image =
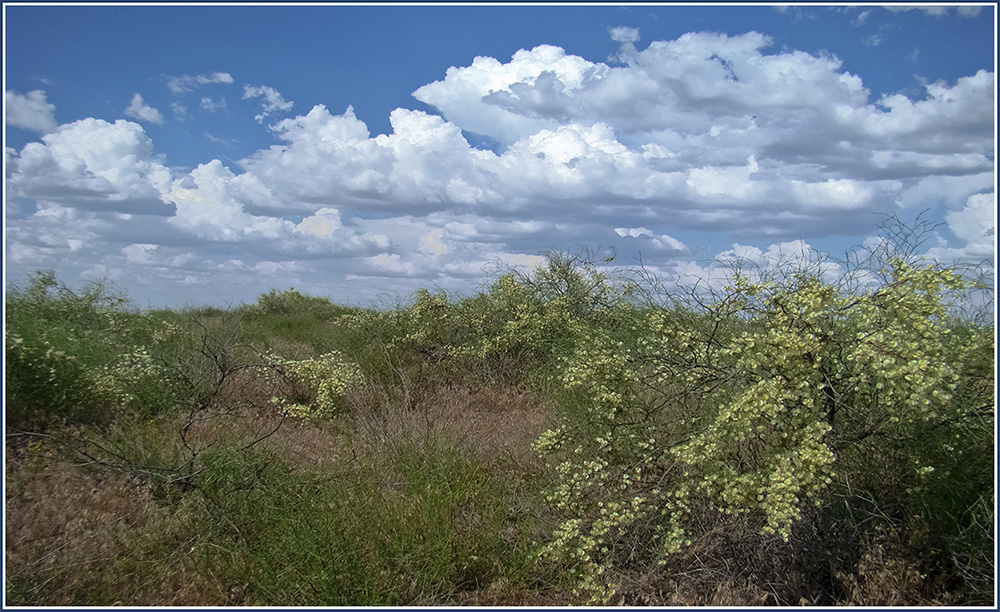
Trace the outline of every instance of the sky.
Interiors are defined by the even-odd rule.
[[[109,279],[141,307],[223,306],[249,302],[271,289],[292,289],[344,303],[365,305],[405,299],[418,288],[470,294],[504,266],[537,267],[552,250],[616,255],[609,266],[641,264],[667,283],[692,284],[737,257],[765,267],[785,259],[871,247],[886,215],[938,224],[924,253],[945,263],[995,261],[996,5],[649,5],[202,5],[67,6],[7,3],[4,8],[4,284],[20,282],[35,270],[52,270],[71,287],[96,279]]]

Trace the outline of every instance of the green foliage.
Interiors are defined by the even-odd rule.
[[[517,372],[516,382],[534,381],[536,385],[550,378],[563,357],[572,351],[580,334],[591,327],[619,334],[631,330],[639,319],[628,285],[593,266],[587,257],[555,252],[547,254],[546,263],[529,273],[510,271],[499,276],[485,291],[460,303],[459,314],[468,330],[463,343],[452,350],[452,355],[471,367],[486,367]]]
[[[258,296],[256,304],[248,310],[260,315],[307,315],[320,320],[332,320],[350,310],[349,308],[333,304],[327,298],[302,294],[294,289],[294,287],[281,292],[271,289],[268,293]]]
[[[82,422],[106,421],[119,411],[152,414],[171,408],[184,391],[167,373],[155,356],[158,345],[167,341],[179,330],[174,324],[140,314],[128,308],[127,300],[102,283],[93,283],[76,292],[60,283],[51,272],[38,272],[20,286],[14,286],[7,294],[6,309],[5,366],[8,424],[19,424],[31,414],[42,414]]]
[[[526,546],[511,547],[502,532],[509,513],[505,489],[455,444],[439,438],[420,442],[404,442],[379,449],[379,458],[371,457],[359,465],[346,461],[331,474],[319,475],[291,471],[279,458],[260,452],[215,452],[206,463],[207,526],[216,544],[205,552],[237,583],[249,584],[248,601],[256,605],[401,605],[444,600],[458,590],[481,588],[526,562]]]
[[[992,303],[992,288],[959,269],[921,261],[902,230],[889,230],[889,239],[868,254],[849,254],[846,275],[831,281],[829,260],[787,261],[763,271],[735,261],[727,282],[678,293],[607,271],[587,256],[555,253],[530,273],[508,269],[477,294],[461,298],[426,289],[387,309],[348,308],[294,291],[269,291],[252,304],[229,309],[139,312],[99,282],[74,291],[43,272],[7,292],[7,425],[25,429],[39,413],[53,426],[36,434],[71,460],[121,471],[139,480],[161,508],[184,507],[202,528],[188,554],[211,576],[241,593],[229,603],[260,605],[408,605],[459,601],[463,590],[484,590],[514,580],[522,589],[573,583],[579,594],[610,603],[637,574],[654,581],[701,554],[711,537],[792,551],[824,550],[830,560],[822,595],[837,601],[833,576],[864,577],[872,546],[896,546],[891,555],[920,570],[928,600],[988,602],[996,582],[993,561],[995,331],[982,306]],[[433,390],[480,389],[483,385],[534,396],[554,425],[533,443],[550,468],[528,476],[514,455],[541,427],[482,434],[491,450],[471,447],[467,434],[493,418],[427,408],[446,397]],[[40,598],[39,582],[8,585],[8,591]]]
[[[341,346],[343,331],[337,323],[342,316],[359,311],[361,309],[333,304],[327,298],[304,295],[293,289],[279,292],[272,289],[268,293],[258,296],[256,303],[237,307],[232,313],[239,321],[241,342],[251,344],[260,349],[279,353],[293,359],[309,359]]]
[[[549,500],[567,516],[542,555],[573,566],[580,575],[580,587],[606,602],[616,589],[603,575],[616,564],[615,541],[640,523],[650,530],[650,541],[660,548],[660,563],[689,543],[693,511],[705,502],[721,512],[756,516],[760,530],[787,539],[809,503],[822,504],[829,484],[849,487],[858,474],[871,473],[870,462],[884,460],[885,443],[864,445],[871,438],[916,441],[906,452],[910,481],[936,469],[915,457],[920,449],[937,448],[922,432],[967,419],[970,406],[951,400],[960,380],[961,356],[949,352],[948,304],[966,284],[954,271],[934,265],[912,265],[896,258],[883,273],[884,283],[862,292],[850,292],[824,282],[818,272],[806,270],[752,280],[738,272],[728,286],[707,296],[695,294],[688,304],[650,314],[652,335],[630,348],[601,332],[585,334],[562,374],[568,398],[587,404],[583,422],[570,422],[542,437],[538,450],[563,457],[557,469],[562,478]]]

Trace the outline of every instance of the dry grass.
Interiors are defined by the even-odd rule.
[[[839,572],[837,576],[843,590],[843,596],[839,604],[851,606],[953,606],[962,604],[961,599],[949,590],[948,585],[939,583],[940,577],[921,568],[919,563],[911,560],[906,547],[895,532],[879,528],[864,544],[859,562],[853,572]]]
[[[149,487],[121,473],[90,471],[52,459],[54,450],[36,445],[23,449],[7,447],[6,534],[6,577],[7,603],[13,605],[139,605],[151,602],[171,606],[225,603],[225,598],[211,579],[200,572],[193,550],[199,539],[189,513],[182,508],[160,508],[151,499]]]
[[[776,536],[765,536],[753,529],[746,517],[727,515],[704,508],[699,513],[701,520],[697,533],[693,533],[692,544],[671,556],[664,567],[639,566],[619,574],[621,604],[627,605],[651,606],[761,606],[830,605],[834,603],[830,596],[829,560],[825,551],[809,544],[787,544]]]
[[[168,495],[169,503],[150,484],[118,470],[81,468],[58,458],[60,449],[9,438],[7,466],[6,583],[8,603],[16,605],[230,605],[245,602],[244,588],[212,567],[198,551],[206,536],[199,535],[198,512],[185,496]],[[348,413],[328,419],[284,418],[270,400],[271,394],[283,391],[257,376],[233,377],[210,405],[190,414],[177,414],[131,425],[120,434],[138,433],[125,453],[157,446],[163,459],[172,465],[213,448],[254,446],[306,473],[338,473],[346,461],[380,462],[388,446],[442,439],[454,442],[512,490],[534,490],[541,467],[529,445],[548,424],[548,408],[532,396],[516,389],[468,388],[423,384],[405,398],[373,388],[354,389],[348,396]],[[495,583],[453,594],[455,605],[555,605],[565,603],[561,594],[547,595],[498,579]],[[510,525],[512,539],[519,527]]]
[[[356,443],[359,450],[378,447],[386,442],[440,435],[460,441],[469,452],[500,469],[537,468],[540,462],[530,445],[550,423],[551,412],[542,402],[531,394],[515,388],[475,388],[440,385],[426,385],[398,397],[389,396],[378,388],[369,387],[353,390],[347,397],[348,410],[356,429]]]
[[[149,605],[174,606],[245,605],[246,585],[226,576],[197,552],[207,543],[199,532],[197,510],[180,498],[165,504],[147,483],[115,470],[94,471],[56,460],[58,449],[9,437],[7,445],[6,598],[11,605]],[[435,439],[454,442],[514,495],[537,495],[546,470],[530,445],[551,423],[552,409],[534,395],[515,388],[454,386],[428,380],[389,391],[369,385],[348,392],[345,414],[325,419],[283,418],[269,397],[287,390],[249,374],[231,379],[215,403],[194,415],[176,414],[149,426],[162,432],[161,442],[171,439],[176,457],[218,445],[258,447],[303,473],[338,473],[351,461],[378,465],[387,449],[400,444],[419,445]],[[744,519],[704,510],[691,546],[672,556],[663,569],[636,560],[618,566],[619,598],[613,603],[630,606],[921,606],[962,604],[923,568],[891,532],[877,532],[859,545],[818,533],[814,524],[805,521],[791,544],[755,532]],[[496,571],[491,579],[445,596],[414,593],[414,605],[493,606],[566,606],[586,603],[555,577],[537,575],[516,579]],[[552,520],[536,507],[528,521],[540,542],[552,530]],[[476,532],[475,516],[458,515],[470,523],[459,530]],[[512,547],[524,527],[511,524]],[[186,448],[176,435],[186,427]]]

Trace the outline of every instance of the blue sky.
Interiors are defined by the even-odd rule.
[[[53,269],[69,283],[107,275],[143,306],[242,303],[275,286],[359,303],[429,287],[473,291],[493,263],[533,266],[548,249],[615,248],[622,265],[641,260],[662,277],[683,283],[710,273],[732,254],[768,265],[780,254],[832,251],[869,243],[883,213],[910,219],[921,213],[942,224],[928,248],[933,257],[974,261],[995,258],[995,5],[933,6],[893,11],[881,6],[286,6],[48,6],[5,4],[5,271],[9,282],[39,268]]]

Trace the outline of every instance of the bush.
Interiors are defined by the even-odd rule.
[[[291,288],[281,292],[271,289],[268,293],[258,296],[255,306],[249,307],[248,311],[262,315],[307,315],[320,320],[332,320],[352,309],[331,303],[327,298],[302,294]]]
[[[154,354],[157,344],[166,340],[179,330],[170,323],[148,318],[129,308],[127,300],[104,283],[96,282],[75,291],[59,282],[51,272],[38,272],[21,285],[14,285],[7,294],[5,357],[7,425],[19,426],[32,414],[84,423],[105,422],[123,411],[152,415],[174,406],[183,390],[168,374]]]
[[[458,305],[458,315],[465,328],[461,343],[450,352],[469,369],[486,373],[501,372],[506,383],[541,385],[546,383],[566,355],[572,352],[581,334],[591,328],[611,330],[616,334],[633,332],[639,318],[628,285],[610,274],[598,270],[588,256],[551,252],[546,257],[546,263],[531,272],[509,271],[496,278],[484,292],[463,301]]]
[[[956,271],[929,263],[895,258],[867,277],[881,281],[867,286],[832,285],[822,279],[822,265],[751,275],[736,269],[728,286],[719,291],[696,293],[670,308],[649,313],[652,335],[628,346],[601,328],[586,331],[562,371],[565,401],[583,407],[579,417],[544,435],[537,444],[540,451],[560,457],[560,484],[551,492],[550,501],[566,518],[542,554],[577,571],[581,589],[606,602],[617,590],[606,572],[622,562],[622,550],[615,546],[639,528],[645,532],[647,545],[626,555],[633,562],[666,564],[668,556],[690,544],[695,514],[714,511],[749,516],[760,530],[787,540],[809,506],[829,504],[865,480],[872,493],[885,500],[887,489],[915,494],[908,507],[929,507],[938,494],[922,487],[942,464],[957,468],[964,462],[953,452],[942,457],[942,433],[959,423],[989,439],[979,414],[993,405],[955,401],[966,353],[949,340],[952,323],[948,311],[968,285]],[[961,499],[974,507],[985,492],[977,483]],[[993,329],[969,329],[975,347]],[[870,479],[885,466],[900,466],[876,479]],[[983,461],[975,462],[980,473],[972,482],[982,482]]]

